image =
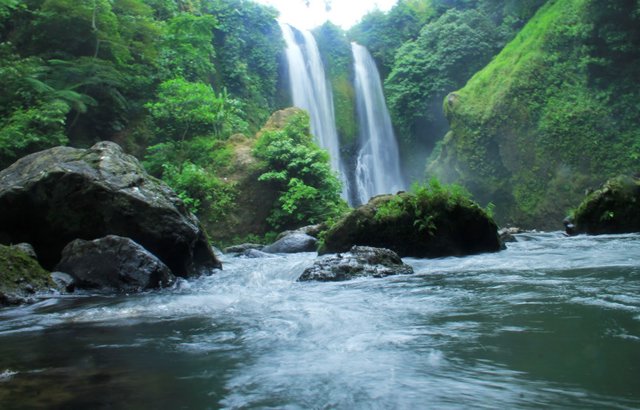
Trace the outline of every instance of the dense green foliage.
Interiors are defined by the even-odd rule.
[[[341,183],[330,167],[328,154],[316,146],[310,133],[308,113],[300,111],[289,118],[285,126],[279,130],[268,130],[262,133],[254,148],[254,154],[266,163],[266,171],[258,179],[267,183],[275,183],[280,194],[276,204],[273,208],[269,220],[273,227],[279,229],[288,229],[310,224],[315,224],[340,215],[346,209],[346,205],[340,197],[341,191]]]
[[[428,184],[414,184],[410,192],[403,196],[395,196],[389,201],[384,203],[376,209],[375,219],[379,221],[387,219],[396,219],[405,214],[414,216],[414,225],[419,231],[431,236],[436,234],[437,227],[434,223],[442,211],[449,211],[455,207],[477,207],[478,205],[472,200],[471,195],[463,186],[455,184],[441,184],[436,178],[432,178]],[[491,205],[485,211],[491,218]]]
[[[637,1],[601,2],[590,0],[571,1],[549,1],[506,48],[484,69],[475,75],[464,88],[449,96],[444,105],[453,130],[445,139],[442,154],[429,169],[450,180],[460,181],[484,201],[494,201],[502,222],[516,221],[529,226],[554,227],[585,189],[619,173],[634,172],[639,167],[640,124],[639,88],[633,85],[640,74],[640,13]]]
[[[368,48],[378,65],[382,76],[386,77],[393,67],[396,53],[403,43],[416,38],[425,24],[432,19],[436,11],[431,0],[399,0],[397,4],[387,13],[375,11],[365,15],[360,23],[352,28],[349,32],[350,37],[360,44]]]
[[[375,12],[365,17],[361,23],[349,31],[357,40],[369,48],[381,67],[381,71],[385,79],[385,88],[388,104],[400,143],[405,170],[412,179],[421,179],[425,160],[445,133],[448,127],[441,108],[441,101],[448,93],[462,86],[476,72],[487,64],[544,1],[540,0],[481,0],[477,1],[455,0],[402,0],[387,14]]]
[[[237,194],[233,185],[224,183],[218,176],[219,171],[232,167],[232,156],[226,140],[231,134],[256,132],[274,109],[282,42],[275,10],[247,0],[33,0],[25,1],[3,0],[0,4],[0,116],[0,167],[4,167],[25,154],[57,145],[87,146],[99,140],[114,140],[143,159],[150,172],[168,182],[194,211],[211,224],[225,217]]]
[[[33,0],[22,2],[4,0],[0,6],[0,79],[3,92],[0,102],[0,165],[5,165],[26,153],[70,141],[72,145],[86,146],[98,140],[109,139],[117,141],[140,154],[148,143],[155,144],[153,130],[149,128],[149,105],[156,97],[158,87],[172,81],[184,81],[214,88],[216,95],[227,94],[240,110],[236,111],[241,121],[228,124],[236,132],[245,132],[247,122],[255,132],[274,109],[281,42],[274,10],[246,0],[171,1],[165,0]]]

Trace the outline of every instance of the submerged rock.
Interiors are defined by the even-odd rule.
[[[262,250],[264,247],[264,245],[251,243],[243,243],[245,244],[241,244],[228,247],[224,248],[223,252],[226,253],[244,253],[245,251],[254,249],[257,250]]]
[[[273,258],[278,256],[275,256],[275,255],[261,251],[257,249],[248,249],[241,254],[235,255],[239,257],[241,256],[247,258],[257,259],[260,258]]]
[[[506,227],[498,230],[498,234],[501,242],[503,243],[510,242],[515,242],[517,241],[514,235],[526,232],[526,230],[516,227]]]
[[[311,252],[315,252],[317,248],[317,239],[307,234],[300,232],[292,231],[272,244],[264,247],[261,251],[268,253],[290,253]]]
[[[469,200],[451,200],[445,194],[432,198],[422,198],[410,193],[402,193],[395,195],[385,195],[374,197],[366,204],[350,212],[325,233],[323,245],[319,249],[319,254],[342,252],[346,252],[354,245],[363,245],[391,249],[401,256],[426,257],[458,256],[478,253],[499,251],[501,247],[495,222],[476,204]]]
[[[307,268],[299,278],[298,281],[340,281],[349,280],[358,277],[370,276],[379,278],[392,275],[405,274],[413,274],[413,268],[407,264],[403,263],[399,256],[393,251],[386,249],[361,246],[353,246],[348,253],[329,255],[323,257],[317,260],[312,267]]]
[[[640,232],[640,177],[620,176],[609,180],[599,189],[590,193],[576,210],[573,218],[565,219],[564,224],[568,235],[583,233],[590,234],[612,234]]]
[[[117,144],[110,142],[101,142],[88,149],[58,147],[32,154],[21,159],[0,173],[0,243],[28,242],[33,245],[43,266],[50,269],[60,260],[61,251],[66,244],[76,239],[94,239],[110,235],[129,237],[159,258],[178,276],[193,276],[222,266],[213,254],[197,218],[188,212],[184,204],[165,183],[148,175],[136,158],[123,152]]]
[[[78,288],[99,289],[115,289],[120,291],[131,292],[154,288],[164,287],[172,284],[175,279],[168,267],[157,258],[131,239],[112,235],[91,241],[78,239],[71,242],[63,249],[62,259],[55,269],[69,274],[73,277]]]

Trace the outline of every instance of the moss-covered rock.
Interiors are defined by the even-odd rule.
[[[354,210],[340,220],[326,232],[319,250],[319,254],[345,252],[355,245],[360,245],[391,249],[400,256],[427,257],[458,256],[486,252],[495,252],[501,248],[496,225],[483,209],[468,199],[443,191],[437,192],[422,190],[415,193],[404,193],[374,197],[366,204]]]
[[[131,238],[162,260],[176,276],[191,276],[222,266],[211,251],[210,246],[197,218],[188,212],[184,204],[166,184],[148,175],[140,164],[133,156],[125,154],[117,144],[110,142],[101,142],[88,149],[58,147],[32,154],[21,159],[0,173],[0,243],[30,242],[33,246],[44,268],[52,268],[60,259],[61,252],[65,245],[75,239],[93,239],[112,234]]]
[[[616,175],[636,171],[640,155],[640,88],[631,86],[640,75],[640,15],[634,12],[634,2],[622,2],[615,7],[597,0],[551,0],[546,3],[511,42],[482,70],[474,75],[464,87],[445,99],[444,109],[452,131],[442,141],[442,149],[437,159],[427,167],[427,172],[447,182],[457,182],[467,187],[481,203],[494,202],[498,222],[502,225],[514,224],[527,228],[558,229],[562,218],[586,189]]]
[[[605,234],[612,234],[636,232],[640,232],[640,177],[620,176],[609,180],[599,189],[589,194],[576,210],[573,217],[573,226],[568,233]]]
[[[34,258],[18,248],[0,245],[0,306],[18,304],[25,301],[39,291],[43,291],[55,286],[50,277],[50,273],[43,268]]]

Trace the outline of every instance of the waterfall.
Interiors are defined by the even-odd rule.
[[[356,198],[360,204],[365,203],[373,196],[381,194],[394,193],[405,188],[405,182],[400,169],[399,160],[399,153],[389,113],[386,105],[378,70],[373,59],[366,48],[353,42],[352,49],[354,60],[356,101],[359,125],[359,140],[360,148],[357,156],[355,177],[356,189]]]
[[[286,44],[286,55],[288,66],[290,86],[294,105],[309,112],[311,123],[311,131],[317,140],[318,144],[329,153],[332,168],[339,174],[343,184],[343,198],[349,198],[349,186],[340,156],[340,145],[336,125],[333,101],[333,96],[330,85],[327,80],[317,44],[312,34],[305,30],[298,30],[302,37],[302,45],[297,41],[293,28],[287,24],[279,22],[280,27]]]

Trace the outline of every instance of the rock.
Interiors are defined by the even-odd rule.
[[[61,251],[66,244],[77,238],[89,240],[111,235],[129,237],[162,260],[177,276],[194,276],[222,266],[212,253],[205,234],[195,216],[189,213],[183,203],[165,183],[148,175],[136,158],[123,152],[117,144],[110,142],[101,142],[88,149],[58,147],[32,154],[21,159],[0,173],[0,240],[9,243],[28,242],[33,245],[43,266],[51,269],[60,259]]]
[[[55,285],[51,280],[49,272],[44,269],[36,260],[19,248],[11,247],[0,245],[0,306],[7,305],[15,305],[33,301],[33,294],[39,292],[46,292]]]
[[[299,228],[294,230],[290,230],[279,233],[275,240],[277,241],[289,235],[296,233],[300,233],[308,235],[313,237],[317,239],[319,234],[322,230],[326,229],[326,224],[318,224],[314,225],[311,225]]]
[[[91,241],[74,240],[63,249],[62,259],[55,269],[69,274],[73,277],[78,288],[99,289],[115,289],[120,291],[131,292],[171,285],[175,279],[168,267],[152,254],[131,239],[113,235]]]
[[[390,249],[402,256],[429,257],[457,256],[487,252],[499,251],[501,247],[496,224],[478,205],[467,199],[454,201],[445,195],[423,198],[411,193],[401,193],[396,195],[385,195],[374,197],[366,204],[354,210],[345,216],[326,232],[318,254],[345,252],[355,245],[361,245]]]
[[[272,258],[276,257],[275,255],[260,251],[261,250],[253,249],[247,249],[247,250],[236,256],[242,256],[248,258]]]
[[[517,241],[514,235],[526,232],[526,231],[520,228],[516,227],[506,227],[498,230],[498,234],[501,242],[503,243],[510,242],[515,242]]]
[[[317,239],[307,234],[297,232],[293,232],[283,237],[272,244],[264,247],[261,251],[268,253],[288,253],[311,252],[315,252],[317,248]]]
[[[243,253],[248,250],[252,249],[261,250],[264,248],[264,245],[258,244],[249,243],[245,243],[245,244],[236,245],[228,247],[223,250],[225,254],[228,253]]]
[[[52,281],[56,284],[57,288],[63,291],[71,293],[75,291],[76,284],[74,278],[70,275],[66,273],[57,271],[51,273],[51,277]]]
[[[38,259],[37,255],[32,245],[28,243],[21,243],[10,246],[14,249],[20,250],[21,251],[26,254],[30,257],[36,260]]]
[[[413,269],[410,265],[404,264],[398,255],[391,250],[385,249],[362,246],[353,246],[348,253],[331,255],[325,256],[316,261],[312,267],[306,269],[297,281],[342,281],[364,276],[381,277],[402,274],[413,274]]]
[[[589,194],[575,211],[573,218],[565,219],[565,228],[568,235],[585,233],[593,235],[598,234],[614,234],[640,232],[640,177],[634,176],[619,176],[609,180],[599,189]]]

